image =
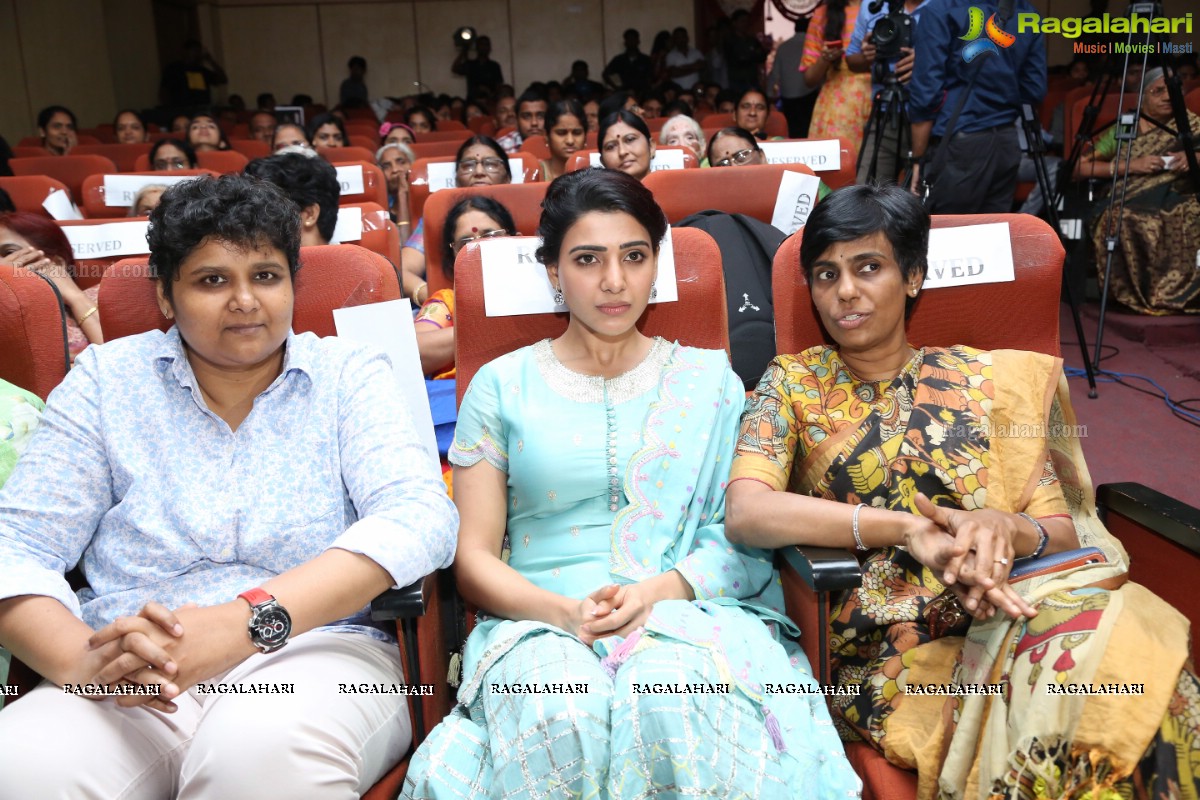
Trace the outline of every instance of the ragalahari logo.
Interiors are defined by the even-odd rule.
[[[999,53],[999,48],[1008,48],[1016,41],[1015,36],[1002,30],[996,20],[995,14],[990,15],[984,22],[984,11],[972,5],[969,9],[969,29],[967,34],[959,38],[969,43],[962,49],[962,56],[965,62],[969,63],[986,52]],[[987,38],[981,40],[980,36],[985,33]]]

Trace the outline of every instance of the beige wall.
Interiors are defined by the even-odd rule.
[[[574,59],[587,60],[596,79],[607,61],[621,50],[621,32],[629,26],[641,29],[645,50],[657,29],[693,24],[693,0],[400,0],[377,2],[274,0],[213,0],[221,38],[219,51],[231,80],[229,91],[241,93],[249,102],[260,91],[271,91],[282,101],[301,91],[331,104],[336,102],[338,87],[347,74],[346,63],[351,55],[362,55],[369,63],[367,81],[372,97],[412,94],[417,80],[437,93],[465,94],[465,80],[449,71],[455,56],[451,34],[460,26],[469,24],[493,40],[493,58],[501,64],[505,79],[519,91],[533,80],[559,80],[566,76]],[[316,54],[300,69],[281,69],[279,51]],[[295,65],[294,57],[283,63]]]

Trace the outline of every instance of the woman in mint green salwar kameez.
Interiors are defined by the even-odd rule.
[[[567,333],[502,357],[480,369],[463,400],[451,454],[462,524],[456,569],[462,593],[486,612],[467,641],[459,704],[414,754],[402,797],[638,797],[659,796],[854,798],[860,790],[782,607],[781,587],[768,552],[731,545],[724,536],[724,492],[745,395],[723,352],[694,349],[642,336],[634,326],[649,300],[665,222],[646,189],[618,171],[588,171],[564,175],[548,188],[539,255],[573,315]],[[500,560],[505,529],[512,554]]]

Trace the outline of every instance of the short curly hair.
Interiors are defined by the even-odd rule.
[[[270,157],[254,159],[245,167],[245,174],[274,184],[302,210],[314,204],[318,206],[317,230],[326,242],[332,239],[336,228],[341,189],[335,168],[322,158],[298,153],[281,153]]]
[[[278,249],[285,255],[292,276],[299,267],[300,219],[296,206],[274,185],[242,174],[227,174],[217,177],[202,177],[172,186],[164,192],[159,205],[151,212],[147,238],[150,250],[149,263],[153,277],[161,284],[164,296],[169,300],[173,299],[173,283],[178,279],[181,263],[208,239],[220,240],[238,247],[252,248],[267,247]]]

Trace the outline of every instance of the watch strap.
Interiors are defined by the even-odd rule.
[[[246,600],[252,608],[272,601],[276,599],[264,589],[259,587],[245,591],[239,594],[238,597]]]

